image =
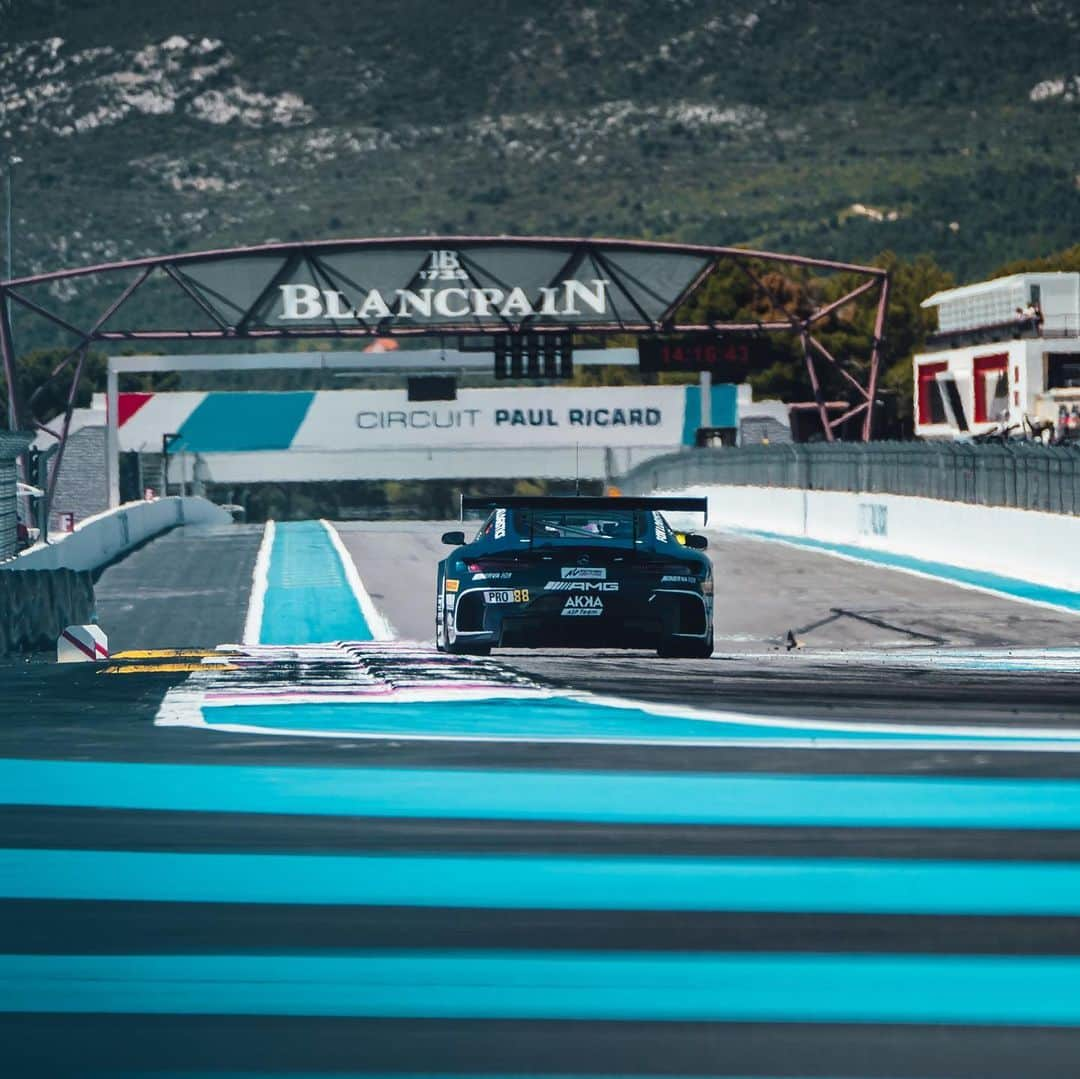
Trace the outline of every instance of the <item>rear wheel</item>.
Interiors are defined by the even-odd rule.
[[[455,645],[449,646],[446,650],[451,653],[456,654],[482,656],[489,656],[493,647],[489,644],[468,643],[458,642]]]
[[[689,638],[677,637],[665,638],[659,645],[657,649],[658,656],[665,658],[685,658],[706,659],[712,656],[714,644],[712,632],[703,640]]]
[[[485,656],[491,653],[491,644],[474,642],[467,638],[461,638],[457,636],[453,629],[450,618],[450,612],[444,611],[441,618],[441,627],[437,615],[436,638],[436,646],[438,651],[462,655],[476,655]]]

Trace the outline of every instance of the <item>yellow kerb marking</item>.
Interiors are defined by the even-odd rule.
[[[101,674],[137,674],[191,672],[206,670],[206,666],[200,663],[180,663],[173,663],[111,665],[97,672]],[[214,664],[211,669],[216,670],[235,670],[240,669],[233,664]]]
[[[214,656],[221,653],[211,649],[191,649],[176,648],[172,649],[130,650],[114,653],[111,658],[129,660],[156,659],[185,658],[198,658]]]

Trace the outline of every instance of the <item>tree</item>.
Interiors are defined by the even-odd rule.
[[[1080,272],[1080,243],[1041,258],[1020,259],[1005,264],[997,269],[992,276],[996,277],[1029,272]]]
[[[57,378],[49,382],[49,376],[68,354],[68,350],[61,348],[34,349],[16,359],[16,379],[22,412],[22,423],[27,426],[32,420],[45,423],[64,412],[77,361],[73,360]],[[76,408],[90,407],[93,393],[104,392],[106,388],[107,358],[102,352],[90,351],[87,356],[74,404]],[[124,375],[124,388],[134,390],[166,390],[179,388],[179,375],[173,371],[159,374]],[[6,430],[7,415],[5,410],[0,423]],[[41,391],[31,405],[31,398],[40,388]]]
[[[760,263],[755,259],[747,265],[753,277],[733,262],[723,264],[679,315],[680,320],[699,322],[726,321],[783,321],[789,313],[801,318],[836,300],[865,282],[863,275],[842,273],[818,276],[801,267]],[[880,373],[881,388],[897,393],[901,417],[911,414],[910,367],[912,354],[921,348],[934,326],[934,314],[920,306],[926,297],[953,284],[953,278],[925,254],[907,262],[888,250],[878,255],[872,264],[890,271],[890,289]],[[812,329],[815,337],[851,372],[864,380],[868,375],[876,313],[876,291],[845,305]],[[790,402],[812,400],[812,391],[797,331],[789,334],[779,333],[771,335],[769,364],[748,376],[755,395],[777,397]],[[821,361],[816,367],[825,398],[851,400],[851,387],[830,364]]]

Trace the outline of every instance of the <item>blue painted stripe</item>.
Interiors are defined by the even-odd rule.
[[[329,642],[339,640],[368,641],[373,636],[347,580],[341,560],[324,526],[316,521],[277,523],[272,548],[260,635],[260,644],[301,644]]]
[[[150,852],[0,849],[0,897],[20,899],[107,900],[391,906],[582,910],[700,910],[887,914],[1030,915],[1080,915],[1080,863],[918,861],[866,859],[739,858],[494,855],[413,855],[201,854]]]
[[[374,953],[333,956],[0,956],[0,1009],[11,1012],[102,1012],[152,1014],[246,1014],[447,1018],[790,1022],[1007,1024],[1061,1026],[1080,1024],[1079,958],[700,954],[696,955],[467,953]]]
[[[891,732],[865,725],[861,730],[818,724],[740,722],[657,714],[644,708],[616,707],[593,700],[558,697],[538,700],[503,699],[423,702],[338,702],[259,705],[202,705],[202,718],[212,726],[235,725],[272,731],[346,732],[375,737],[418,736],[433,738],[486,738],[502,740],[576,740],[652,742],[735,743],[801,742],[809,747],[824,742],[871,744],[877,747],[908,746],[914,744],[976,744],[996,748],[1037,745],[1080,745],[1080,731],[1063,729],[1055,739],[1014,734],[1002,735],[989,728],[962,734],[941,733],[933,728]]]
[[[247,392],[243,393],[209,393],[183,423],[178,438],[170,445],[170,453],[185,452],[199,453],[286,450],[291,447],[294,436],[305,418],[315,395],[311,392]]]
[[[733,384],[720,384],[712,385],[710,397],[711,424],[715,427],[737,428],[738,421],[737,387]],[[688,384],[685,389],[682,441],[683,446],[693,446],[696,440],[695,436],[701,420],[701,394],[699,385]]]
[[[948,778],[574,772],[458,769],[335,768],[149,764],[0,759],[0,804],[88,806],[157,810],[375,816],[766,825],[1080,829],[1080,781]]]
[[[876,549],[760,530],[736,529],[741,533],[775,541],[779,541],[829,553],[838,554],[874,564],[917,572],[949,581],[992,591],[1017,599],[1053,605],[1071,611],[1080,612],[1080,593],[987,572]]]

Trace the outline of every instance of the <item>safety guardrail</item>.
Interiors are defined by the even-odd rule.
[[[866,444],[844,443],[814,443],[689,450],[661,456],[636,466],[615,482],[627,494],[710,485],[778,487],[808,490],[895,494],[998,507],[1006,507],[1080,516],[1080,446],[1050,446],[1037,442],[985,443],[930,442],[882,442]]]
[[[187,524],[227,524],[233,521],[229,512],[201,497],[170,497],[146,502],[135,502],[104,512],[79,523],[72,533],[53,538],[52,542],[29,549],[4,565],[5,570],[21,571],[62,568],[81,570],[95,570],[122,556],[137,545],[176,526]]]

